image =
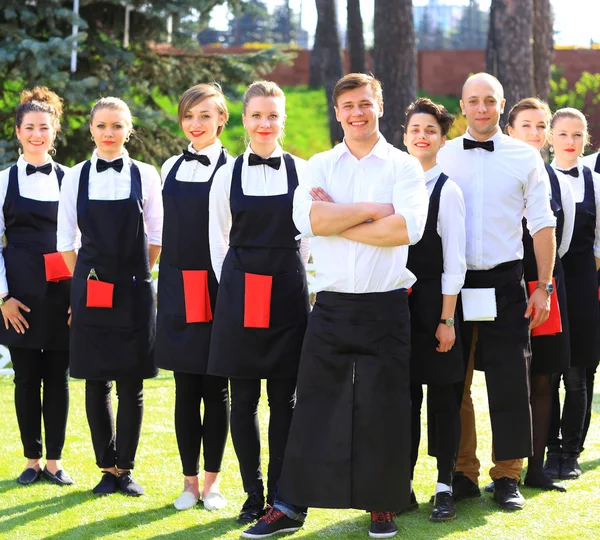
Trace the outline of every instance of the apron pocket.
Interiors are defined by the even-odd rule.
[[[72,278],[72,274],[69,270],[61,253],[57,252],[52,253],[43,254],[44,258],[46,281],[55,282]]]
[[[114,284],[97,280],[89,279],[88,278],[87,283],[86,308],[113,308],[113,302]]]
[[[182,270],[184,295],[186,323],[206,323],[212,320],[212,314],[208,284],[208,270]]]
[[[249,328],[270,328],[271,297],[273,277],[271,276],[245,273],[244,313],[244,327]]]

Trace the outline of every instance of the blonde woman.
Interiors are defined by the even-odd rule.
[[[102,478],[92,492],[102,496],[119,491],[131,496],[141,496],[145,489],[133,479],[132,473],[140,434],[143,411],[143,379],[157,375],[153,360],[155,329],[155,305],[150,272],[160,252],[163,216],[160,177],[154,167],[131,159],[124,146],[132,132],[132,118],[128,106],[117,97],[101,98],[93,107],[90,116],[90,133],[96,147],[90,159],[75,166],[66,177],[59,204],[58,247],[74,276],[71,297],[71,375],[86,380],[86,409],[97,465],[103,472]],[[115,380],[119,404],[115,427],[110,396]]]
[[[284,152],[278,141],[282,134],[285,120],[285,95],[274,82],[261,81],[251,84],[244,96],[243,123],[251,142],[243,155],[217,171],[210,196],[209,230],[212,265],[220,285],[214,319],[208,371],[211,375],[231,378],[231,432],[247,497],[238,517],[239,523],[251,523],[263,514],[265,502],[260,455],[260,436],[257,415],[262,379],[266,379],[270,411],[267,504],[272,504],[281,468],[294,406],[298,364],[309,308],[305,269],[308,256],[308,242],[295,240],[298,233],[292,219],[293,193],[304,175],[305,161]]]

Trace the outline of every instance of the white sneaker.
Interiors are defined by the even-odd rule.
[[[227,501],[223,495],[218,491],[210,491],[206,496],[203,501],[205,509],[210,511],[217,510],[221,510],[227,506]]]
[[[178,510],[186,510],[194,507],[198,502],[198,498],[193,493],[188,491],[183,491],[180,495],[174,502],[174,507]]]

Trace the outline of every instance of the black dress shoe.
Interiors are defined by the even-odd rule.
[[[456,473],[453,478],[452,487],[453,496],[455,502],[466,499],[480,497],[481,493],[479,486],[473,482],[471,480],[461,473]]]
[[[264,513],[265,498],[263,494],[258,492],[250,492],[247,497],[236,520],[240,524],[249,524],[261,518]]]
[[[435,495],[435,504],[429,520],[433,522],[443,522],[452,520],[456,518],[455,503],[453,496],[450,492],[440,492]]]
[[[130,470],[125,473],[121,474],[117,477],[118,484],[119,490],[126,495],[135,497],[140,496],[144,494],[144,488],[138,483],[134,479]]]
[[[522,510],[525,504],[525,500],[519,491],[517,481],[506,477],[494,480],[494,493],[493,497],[495,501],[497,501],[501,509],[508,511]]]
[[[53,474],[45,468],[42,470],[42,475],[51,482],[57,485],[63,486],[68,485],[72,485],[75,481],[62,469],[58,470],[56,474]]]
[[[485,489],[484,487],[485,492],[489,493],[493,493],[494,491],[494,482],[492,481],[485,485]]]
[[[555,479],[561,478],[561,453],[555,452],[551,453],[548,453],[546,457],[546,461],[543,468],[545,474],[549,477]]]
[[[576,479],[581,476],[582,472],[579,466],[577,456],[570,454],[565,454],[563,453],[561,457],[560,474],[560,479]]]
[[[33,468],[26,468],[16,480],[20,485],[28,485],[33,483],[39,480],[42,473],[41,469],[37,470]]]
[[[552,481],[554,480],[546,475],[542,475],[542,477],[534,477],[528,474],[527,474],[524,481],[524,485],[528,487],[534,488],[538,488],[544,490],[553,490],[561,492],[566,492],[567,490],[564,484]]]
[[[119,487],[118,480],[116,476],[110,472],[105,471],[103,474],[101,481],[93,488],[92,492],[97,495],[107,495],[115,493]]]

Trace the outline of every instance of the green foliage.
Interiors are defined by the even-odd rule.
[[[165,95],[175,102],[186,88],[203,81],[217,81],[233,96],[238,85],[248,83],[271,69],[276,62],[288,61],[291,57],[275,49],[244,55],[202,55],[198,47],[182,56],[160,56],[149,47],[148,39],[160,39],[164,32],[164,19],[169,9],[179,9],[180,15],[195,14],[199,20],[207,16],[214,6],[227,3],[232,6],[241,6],[247,0],[173,0],[169,2],[140,2],[131,14],[130,47],[122,47],[124,8],[118,1],[82,2],[79,19],[72,14],[72,0],[45,0],[34,3],[8,0],[0,10],[0,167],[5,167],[17,158],[13,116],[21,89],[44,84],[64,98],[66,105],[62,132],[58,141],[58,161],[70,165],[85,159],[92,151],[87,122],[90,107],[101,96],[114,95],[122,98],[130,105],[135,120],[137,135],[128,146],[131,156],[159,165],[169,156],[180,150],[180,143],[172,125],[172,114],[167,114],[156,100]],[[77,41],[78,55],[77,73],[71,74],[69,70],[73,41]],[[77,22],[81,31],[75,38],[71,37],[72,22]]]
[[[600,102],[600,73],[592,74],[588,72],[583,72],[579,80],[570,88],[567,81],[562,75],[562,71],[553,65],[552,68],[552,77],[550,83],[549,105],[553,111],[565,107],[572,107],[580,110],[585,113],[591,111],[589,109]]]

